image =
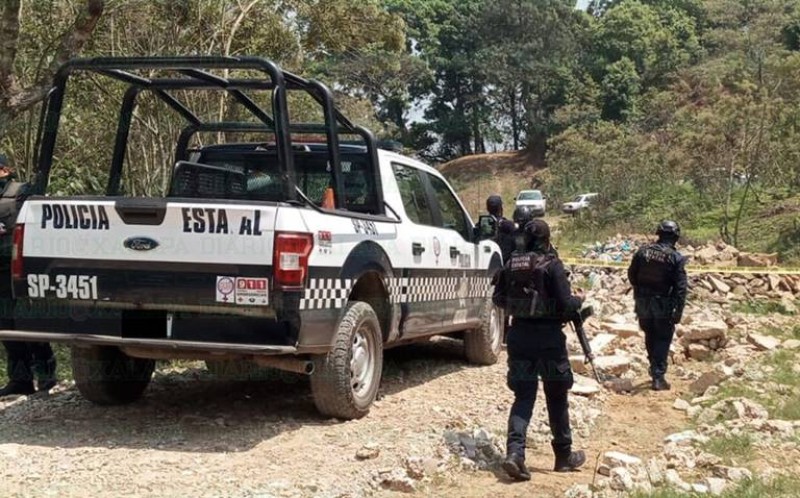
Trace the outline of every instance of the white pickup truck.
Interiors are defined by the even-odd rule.
[[[309,374],[315,404],[321,413],[345,419],[365,416],[379,389],[384,348],[441,334],[463,333],[466,357],[477,364],[494,364],[499,353],[503,318],[491,301],[491,276],[502,266],[497,244],[482,238],[454,191],[435,169],[402,155],[377,148],[374,137],[339,114],[326,87],[279,70],[273,63],[259,58],[187,57],[77,60],[67,63],[57,75],[43,122],[41,154],[33,195],[22,207],[14,233],[12,275],[17,307],[17,331],[0,331],[0,338],[70,343],[76,386],[87,399],[104,404],[131,402],[140,397],[151,379],[156,359],[197,358],[216,366],[246,363]],[[52,153],[68,75],[85,70],[131,84],[137,90],[123,104],[107,195],[100,197],[55,197],[46,195],[49,174],[56,159]],[[137,92],[150,91],[189,120],[177,146],[169,191],[160,197],[125,197],[119,188],[127,132]],[[179,87],[230,92],[260,121],[256,123],[206,123],[196,118],[170,91]],[[289,123],[285,100],[287,91],[307,92],[322,106],[326,122],[314,125]],[[230,130],[273,133],[275,140],[187,147],[194,133]],[[243,90],[257,87],[273,92],[271,113],[259,108]],[[260,78],[226,79],[211,71],[218,69],[260,71]],[[324,134],[325,143],[301,143],[295,139],[303,133]],[[340,133],[362,137],[363,145],[347,145],[338,141]],[[153,78],[142,74],[144,70],[174,71],[178,76]]]

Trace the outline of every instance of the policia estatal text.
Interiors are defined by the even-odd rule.
[[[569,361],[566,340],[562,328],[568,316],[577,311],[582,303],[582,298],[572,295],[564,267],[551,246],[549,227],[543,220],[537,219],[525,225],[526,244],[523,251],[514,251],[499,274],[493,297],[493,302],[514,318],[508,337],[508,369],[507,382],[515,397],[508,421],[507,456],[502,468],[515,480],[527,480],[531,477],[525,463],[526,433],[532,414],[540,376],[543,382],[555,456],[554,470],[561,472],[575,470],[586,461],[583,451],[573,452],[568,406],[568,393],[573,384],[573,377]]]

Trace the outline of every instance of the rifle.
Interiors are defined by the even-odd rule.
[[[594,362],[595,355],[593,354],[583,326],[584,321],[593,314],[593,307],[589,305],[583,307],[574,314],[570,321],[572,327],[578,337],[580,344],[585,356],[585,363],[590,363],[595,378],[598,383],[602,384]]]

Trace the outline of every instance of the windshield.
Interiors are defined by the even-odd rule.
[[[542,194],[538,191],[522,191],[518,196],[518,200],[542,200]]]
[[[572,202],[581,202],[583,200],[583,196],[579,195],[580,196],[575,197]]]

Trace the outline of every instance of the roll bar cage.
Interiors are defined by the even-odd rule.
[[[75,72],[89,72],[109,77],[129,85],[122,99],[106,195],[119,195],[127,142],[138,95],[143,91],[149,91],[182,117],[188,124],[182,131],[176,145],[176,161],[186,159],[188,145],[192,137],[201,132],[274,133],[277,158],[283,169],[286,201],[298,201],[292,134],[326,135],[328,159],[331,167],[336,209],[344,209],[344,186],[340,158],[339,134],[359,135],[365,144],[375,186],[378,206],[384,206],[376,139],[368,129],[353,124],[335,106],[332,92],[324,84],[281,70],[276,63],[261,57],[189,56],[171,57],[108,57],[73,59],[62,65],[54,76],[53,85],[43,106],[37,141],[37,172],[32,186],[35,193],[44,195],[49,181],[60,118],[69,77]],[[225,122],[203,121],[170,91],[194,89],[225,92],[256,118],[257,122]],[[324,123],[290,123],[287,102],[287,91],[301,91],[307,93],[322,107]],[[230,79],[210,73],[212,69],[249,70],[258,71],[262,77]],[[265,110],[246,94],[245,90],[272,90],[271,109]],[[177,77],[149,78],[130,72],[137,70],[160,70],[175,73]]]

